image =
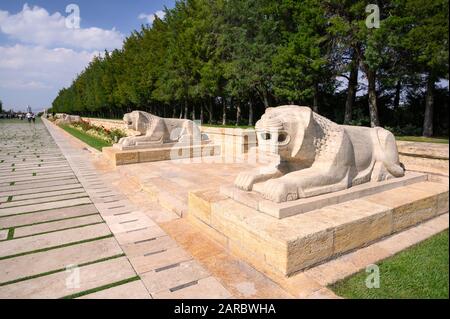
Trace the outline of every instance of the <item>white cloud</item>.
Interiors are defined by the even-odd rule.
[[[89,50],[97,50],[112,49],[121,47],[123,39],[123,35],[115,29],[107,30],[94,27],[88,28],[71,29],[66,27],[66,17],[57,12],[51,15],[43,8],[35,6],[31,7],[25,4],[21,12],[14,14],[0,10],[0,31],[10,37],[11,39],[18,40],[24,43],[38,45],[48,47],[55,47],[60,46],[78,49]]]
[[[69,86],[73,79],[84,69],[94,56],[100,53],[97,51],[76,51],[72,49],[62,48],[57,48],[51,49],[40,46],[33,46],[17,44],[13,46],[0,46],[0,95],[5,102],[12,106],[17,105],[20,103],[33,105],[37,106],[50,105],[52,100],[56,96],[59,89]],[[34,95],[40,96],[38,100],[29,98]]]
[[[163,19],[165,16],[165,12],[161,10],[160,10],[150,14],[141,13],[138,17],[138,19],[145,20],[146,20],[148,24],[152,24],[154,21],[156,16],[161,19]]]

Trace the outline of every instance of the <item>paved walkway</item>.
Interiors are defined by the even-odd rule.
[[[151,219],[137,209],[122,195],[111,188],[94,170],[89,160],[90,150],[72,147],[63,132],[50,125],[48,131],[42,123],[10,122],[0,124],[0,262],[0,298],[59,298],[70,297],[93,298],[229,298],[230,294],[218,281],[193,260],[191,256],[166,235]]]
[[[379,242],[289,278],[269,278],[231,254],[184,218],[179,218],[187,211],[187,191],[199,187],[209,187],[231,181],[238,170],[246,169],[244,164],[191,164],[184,166],[171,162],[149,163],[113,168],[103,159],[102,155],[48,122],[31,125],[25,122],[0,122],[0,298],[181,298],[336,298],[327,285],[363,269],[366,265],[380,261],[449,227],[447,214]]]

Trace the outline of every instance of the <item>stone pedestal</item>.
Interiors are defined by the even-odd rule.
[[[370,195],[361,194],[358,199],[354,199],[340,203],[327,205],[321,208],[281,219],[268,215],[224,195],[218,190],[207,190],[190,193],[188,218],[213,239],[224,246],[233,254],[243,259],[259,270],[267,274],[289,276],[305,269],[336,257],[347,252],[360,248],[448,211],[448,184],[416,180],[416,182],[405,186],[400,186]]]
[[[103,148],[102,152],[111,162],[114,166],[147,162],[166,161],[164,160],[180,159],[201,157],[216,156],[220,155],[221,150],[219,145],[209,143],[205,144],[192,146],[169,146],[150,148],[139,148],[124,150],[114,147],[109,147]]]

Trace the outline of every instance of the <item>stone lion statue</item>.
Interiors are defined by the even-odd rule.
[[[207,140],[206,136],[201,134],[199,127],[192,121],[183,119],[168,119],[159,117],[143,111],[133,111],[133,112],[125,114],[124,121],[127,128],[131,130],[137,131],[139,135],[122,138],[119,142],[117,146],[121,147],[146,146],[156,146],[171,143],[192,143],[196,140]]]
[[[69,124],[81,122],[82,120],[80,116],[74,115],[62,114],[55,122],[56,125],[69,125]]]
[[[315,113],[308,107],[290,105],[267,109],[256,125],[259,147],[280,154],[280,163],[275,167],[270,167],[241,173],[235,181],[235,186],[243,190],[251,191],[256,183],[264,183],[258,189],[266,199],[280,203],[319,195],[346,189],[352,186],[372,181],[380,181],[396,177],[404,176],[405,169],[400,163],[395,139],[392,133],[380,127],[373,128],[339,125]]]

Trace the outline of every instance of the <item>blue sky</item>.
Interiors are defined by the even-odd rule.
[[[175,0],[136,0],[130,1],[108,0],[74,0],[70,1],[44,0],[30,1],[0,0],[0,98],[3,102],[4,108],[23,109],[29,104],[36,112],[49,106],[61,88],[69,85],[73,79],[87,64],[93,56],[107,49],[111,50],[120,47],[124,37],[135,29],[139,29],[142,23],[151,23],[154,13],[161,17],[165,6],[169,8],[173,7]],[[76,4],[80,11],[80,29],[68,29],[65,24],[70,13],[66,13],[66,7],[70,4]]]

